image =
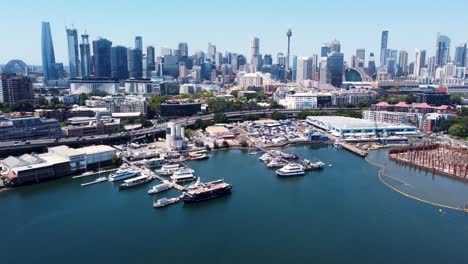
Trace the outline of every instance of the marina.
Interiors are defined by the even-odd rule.
[[[202,162],[188,161],[187,165],[200,175],[204,183],[222,178],[233,186],[233,194],[201,203],[185,204],[180,201],[160,210],[152,210],[154,202],[162,198],[178,198],[183,193],[175,188],[151,196],[147,194],[149,186],[118,193],[114,184],[100,184],[84,189],[76,185],[86,179],[65,178],[37,185],[26,186],[0,193],[0,206],[9,212],[0,221],[4,228],[0,242],[2,249],[12,253],[2,256],[4,263],[31,263],[39,256],[48,256],[48,263],[63,263],[63,257],[55,254],[75,255],[67,263],[85,263],[91,258],[96,261],[117,263],[143,263],[155,256],[162,259],[171,259],[171,263],[205,263],[214,258],[223,258],[224,263],[248,262],[260,252],[286,252],[278,257],[265,253],[259,261],[278,264],[287,262],[304,263],[313,258],[324,258],[337,263],[347,262],[351,257],[355,262],[366,263],[370,255],[354,254],[363,248],[375,253],[371,258],[375,263],[399,263],[407,261],[430,263],[442,262],[449,258],[455,263],[463,263],[466,258],[463,249],[468,240],[465,213],[443,209],[443,213],[438,212],[439,207],[424,204],[402,196],[382,184],[378,177],[379,168],[345,150],[327,146],[288,147],[284,152],[295,153],[303,159],[313,160],[318,156],[325,164],[334,164],[333,169],[316,170],[306,177],[278,177],[254,156],[245,151],[233,150],[214,153],[210,159]],[[387,167],[387,173],[411,185],[397,184],[390,178],[384,179],[406,193],[431,201],[463,207],[468,200],[467,183],[440,176],[429,176],[423,173],[391,162]],[[102,256],[102,250],[85,241],[105,241],[117,254]],[[369,152],[368,158],[384,165],[389,154],[385,150]],[[430,252],[416,245],[422,240],[439,242],[438,252]],[[138,243],[123,244],[115,239],[115,235],[138,238]],[[29,254],[20,254],[18,243],[30,249]],[[53,248],[36,246],[51,241],[57,243]],[[211,249],[209,257],[197,255],[200,251]],[[220,236],[236,233],[221,244]],[[285,245],[276,241],[289,241],[288,250],[284,251]],[[414,229],[426,231],[414,236]],[[377,246],[375,240],[385,237]],[[64,197],[80,197],[80,199],[64,199]],[[28,210],[12,210],[19,206]],[[86,232],[86,237],[75,235]],[[311,252],[309,247],[314,247],[317,251]],[[80,245],[82,252],[75,252]],[[461,243],[451,244],[454,239]],[[330,254],[338,250],[341,254]],[[97,232],[87,232],[91,228]],[[356,236],[361,237],[356,244]],[[167,181],[167,177],[158,176]],[[66,222],[66,226],[58,224]]]

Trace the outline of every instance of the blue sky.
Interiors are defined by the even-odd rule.
[[[286,32],[289,27],[293,29],[292,53],[301,56],[308,56],[319,52],[321,44],[335,38],[340,41],[346,60],[354,53],[356,48],[366,48],[367,54],[373,50],[378,60],[381,30],[389,30],[389,48],[407,50],[410,54],[410,61],[413,60],[415,48],[427,49],[429,54],[434,54],[436,35],[439,31],[449,36],[452,40],[452,47],[468,39],[468,30],[464,21],[468,7],[468,0],[452,0],[436,5],[434,1],[408,0],[379,1],[373,0],[315,0],[311,1],[291,0],[272,0],[266,1],[244,0],[227,1],[189,0],[134,0],[130,1],[116,0],[79,0],[75,1],[43,0],[0,0],[1,11],[0,20],[0,35],[4,37],[0,43],[0,65],[12,59],[21,59],[30,64],[41,64],[40,45],[41,21],[50,21],[57,62],[68,63],[65,27],[74,25],[80,34],[86,29],[92,40],[100,36],[107,38],[115,45],[134,46],[134,35],[142,35],[144,46],[155,45],[158,54],[161,46],[175,48],[181,40],[188,42],[190,54],[198,48],[206,51],[208,42],[214,43],[220,51],[230,50],[249,55],[249,41],[252,36],[258,36],[260,40],[260,52],[275,54],[280,51],[286,52]]]

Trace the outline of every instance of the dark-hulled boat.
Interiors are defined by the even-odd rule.
[[[231,194],[232,185],[226,183],[222,180],[212,181],[214,182],[205,183],[201,183],[199,187],[188,191],[183,193],[181,199],[186,203],[196,203],[220,197]]]

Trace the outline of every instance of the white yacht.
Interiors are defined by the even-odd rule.
[[[170,189],[173,187],[173,184],[169,183],[162,183],[157,185],[151,186],[153,187],[148,190],[148,194],[152,195],[153,194],[159,193]]]
[[[302,175],[305,173],[304,170],[303,166],[299,164],[291,163],[276,171],[276,174],[280,176],[289,176]]]
[[[145,175],[141,175],[141,176],[125,180],[120,186],[119,184],[119,190],[121,190],[130,188],[147,183],[153,180],[154,178],[151,176]]]
[[[109,176],[108,181],[113,182],[123,180],[130,178],[135,177],[140,175],[140,171],[135,170],[130,168],[126,169],[119,169],[113,174]]]
[[[167,165],[163,165],[160,170],[158,170],[155,172],[159,175],[165,176],[169,176],[173,174],[180,169],[180,165],[178,164],[165,164]]]
[[[196,179],[197,178],[193,175],[194,171],[193,169],[187,168],[181,168],[181,169],[175,172],[174,173],[171,177],[172,180],[177,183],[182,182],[192,181]]]
[[[269,168],[280,168],[286,165],[286,164],[283,160],[279,158],[276,158],[272,160],[267,164],[268,169]]]

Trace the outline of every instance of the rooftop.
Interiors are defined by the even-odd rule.
[[[336,116],[310,116],[306,118],[309,120],[316,120],[320,122],[339,129],[374,129],[376,126],[376,122],[362,119],[346,117]],[[399,125],[381,122],[377,122],[377,127],[380,128],[414,128],[406,125]]]
[[[94,154],[111,151],[115,151],[115,149],[109,146],[105,145],[92,145],[94,146],[89,146],[77,149],[86,153],[87,155]]]

